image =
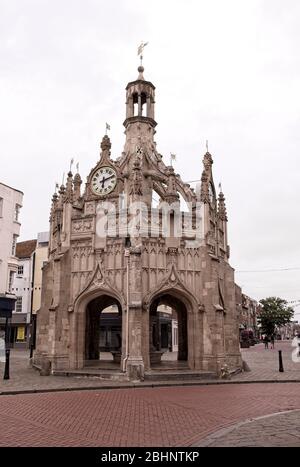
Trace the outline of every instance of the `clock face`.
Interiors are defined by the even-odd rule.
[[[116,186],[117,180],[117,176],[115,170],[110,167],[106,166],[100,168],[93,174],[91,184],[92,191],[97,195],[104,196],[112,192]]]

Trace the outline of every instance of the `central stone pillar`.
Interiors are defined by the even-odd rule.
[[[141,251],[139,247],[130,247],[129,270],[129,294],[130,298],[129,303],[129,323],[127,374],[130,380],[135,381],[140,381],[144,379],[144,363],[142,355],[142,278],[141,255]]]
[[[219,374],[225,362],[225,349],[224,326],[224,313],[223,309],[218,309],[215,313],[216,320],[215,325],[215,345],[216,365],[216,369],[218,373]]]

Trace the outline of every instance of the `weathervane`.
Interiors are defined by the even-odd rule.
[[[206,151],[209,152],[208,147],[208,140],[206,140]]]
[[[73,157],[70,161],[70,171],[68,172],[72,172],[72,167],[74,163],[74,159]]]
[[[107,132],[111,129],[110,124],[106,123],[106,131],[105,135],[107,135]]]
[[[143,56],[144,49],[147,44],[148,46],[148,42],[144,42],[142,41],[138,48],[138,54],[140,57],[141,62],[141,66],[142,66]]]

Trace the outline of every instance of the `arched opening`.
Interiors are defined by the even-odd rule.
[[[189,205],[181,194],[180,192],[179,194],[180,210],[180,211],[185,212],[191,212],[191,206]]]
[[[120,303],[113,297],[106,295],[102,295],[89,302],[86,308],[85,350],[85,366],[91,366],[95,367],[104,366],[119,366],[121,361],[122,345],[122,311]]]
[[[159,209],[160,204],[161,202],[161,198],[159,194],[154,190],[152,190],[152,202],[151,207],[155,209]]]
[[[149,345],[150,359],[150,365],[152,369],[158,366],[167,367],[165,366],[178,367],[188,367],[188,315],[186,306],[181,300],[169,294],[164,294],[154,299],[150,307]]]
[[[147,97],[145,93],[141,93],[141,116],[146,116],[147,114]]]
[[[132,95],[133,109],[133,116],[138,116],[139,111],[138,106],[138,95],[139,94],[135,93]]]
[[[132,94],[133,115],[134,116],[147,116],[148,112],[147,105],[147,97],[146,93],[142,92],[141,94],[135,93]]]

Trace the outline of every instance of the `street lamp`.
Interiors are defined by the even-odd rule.
[[[14,310],[15,306],[16,297],[14,295],[6,294],[0,294],[0,318],[5,318],[5,366],[3,379],[7,380],[10,376],[9,375],[10,351],[10,344],[9,340],[10,334],[10,323],[12,315],[12,311]]]

